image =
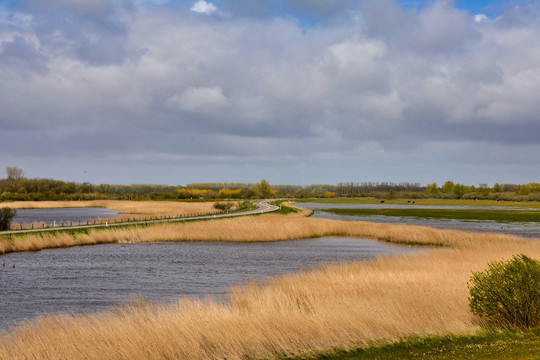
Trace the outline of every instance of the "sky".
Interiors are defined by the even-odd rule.
[[[333,184],[351,181],[442,183],[449,180],[467,185],[540,182],[540,1],[252,0],[0,0],[0,171],[8,166],[22,167],[27,177],[94,183],[125,184],[143,183],[181,185],[197,182],[257,182],[264,178],[272,184]]]

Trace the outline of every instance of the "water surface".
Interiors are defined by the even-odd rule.
[[[365,221],[398,224],[426,226],[441,229],[453,229],[467,231],[486,232],[490,232],[506,234],[529,238],[540,239],[540,223],[532,223],[500,222],[485,220],[467,220],[445,219],[431,219],[401,216],[394,216],[372,215],[367,216],[357,215],[339,215],[328,212],[315,210],[313,217],[350,221]],[[409,209],[413,208],[432,209],[465,210],[494,210],[537,211],[540,218],[540,210],[535,208],[507,207],[485,206],[457,206],[423,205],[369,204],[339,204],[317,203],[298,203],[297,206],[303,207],[309,209],[386,209]]]
[[[2,290],[0,320],[0,328],[5,328],[25,318],[31,319],[37,315],[62,311],[83,312],[92,312],[106,309],[117,302],[124,301],[135,295],[156,302],[168,302],[180,296],[201,297],[206,295],[223,296],[231,285],[245,282],[248,278],[262,280],[270,276],[313,268],[323,264],[371,259],[378,255],[403,254],[418,251],[418,248],[387,244],[371,240],[331,237],[327,238],[264,243],[182,242],[143,244],[115,244],[43,250],[39,252],[12,253],[0,257],[5,266],[0,268],[0,286]]]
[[[51,224],[54,220],[59,225],[61,221],[68,222],[72,222],[77,223],[100,218],[107,218],[119,215],[117,211],[101,207],[92,207],[90,208],[60,208],[38,209],[16,209],[17,213],[13,221],[20,224],[30,224],[34,222],[44,222],[47,224]]]

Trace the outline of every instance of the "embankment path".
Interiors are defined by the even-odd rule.
[[[258,209],[228,213],[187,217],[181,217],[166,219],[144,220],[125,222],[99,224],[85,225],[70,226],[34,229],[4,231],[0,231],[0,235],[9,234],[17,234],[35,232],[56,231],[60,230],[73,229],[98,228],[129,225],[174,222],[211,219],[218,218],[243,216],[266,213],[274,211],[279,209],[279,207],[275,205],[269,204],[268,200],[255,201],[254,204]]]

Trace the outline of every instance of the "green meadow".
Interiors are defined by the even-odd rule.
[[[388,345],[354,349],[349,351],[341,350],[323,354],[318,354],[308,357],[295,358],[283,357],[283,360],[386,360],[416,359],[447,360],[461,359],[474,360],[540,360],[540,329],[527,331],[506,331],[484,330],[472,335],[465,335],[461,336],[451,335],[443,337],[412,338]]]
[[[421,199],[380,199],[372,197],[360,197],[358,198],[323,198],[301,199],[294,199],[298,203],[309,202],[331,204],[378,204],[384,201],[385,204],[400,205],[426,205],[449,206],[484,206],[509,207],[532,208],[540,208],[540,202],[536,201],[507,201],[485,200],[453,199],[437,199],[433,198]]]
[[[330,212],[338,215],[361,216],[383,216],[406,217],[438,219],[450,219],[466,221],[488,220],[498,222],[517,222],[521,223],[528,222],[540,222],[540,211],[536,210],[504,210],[500,209],[494,210],[478,210],[466,209],[462,210],[448,209],[430,209],[406,208],[404,209],[317,209],[320,211]]]

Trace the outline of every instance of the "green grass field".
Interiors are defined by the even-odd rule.
[[[279,358],[285,360],[385,360],[408,359],[451,360],[457,359],[480,360],[540,360],[540,329],[516,332],[512,331],[482,331],[472,336],[454,336],[423,338],[413,338],[394,344],[355,349],[350,351],[337,350],[331,353],[319,354],[308,357],[285,357]]]
[[[280,209],[278,210],[273,212],[273,213],[285,215],[292,213],[296,213],[298,211],[294,208],[281,204],[285,201],[281,200],[276,200],[278,201],[273,201],[269,204],[275,205],[280,207]]]
[[[405,209],[317,209],[320,211],[330,212],[338,215],[361,216],[371,216],[375,215],[382,216],[410,217],[419,218],[446,219],[451,219],[468,221],[483,220],[489,220],[499,222],[540,222],[540,211],[532,210],[533,211],[519,210],[465,210],[443,209],[429,209],[407,208]]]
[[[451,199],[384,199],[385,204],[410,205],[413,200],[415,205],[424,205],[469,206],[486,206],[509,207],[517,207],[540,208],[540,202],[534,201],[526,202],[486,200],[473,200]],[[332,204],[378,204],[383,200],[366,196],[366,198],[324,198],[302,199],[297,199],[294,201],[300,203],[304,202],[308,202]]]

